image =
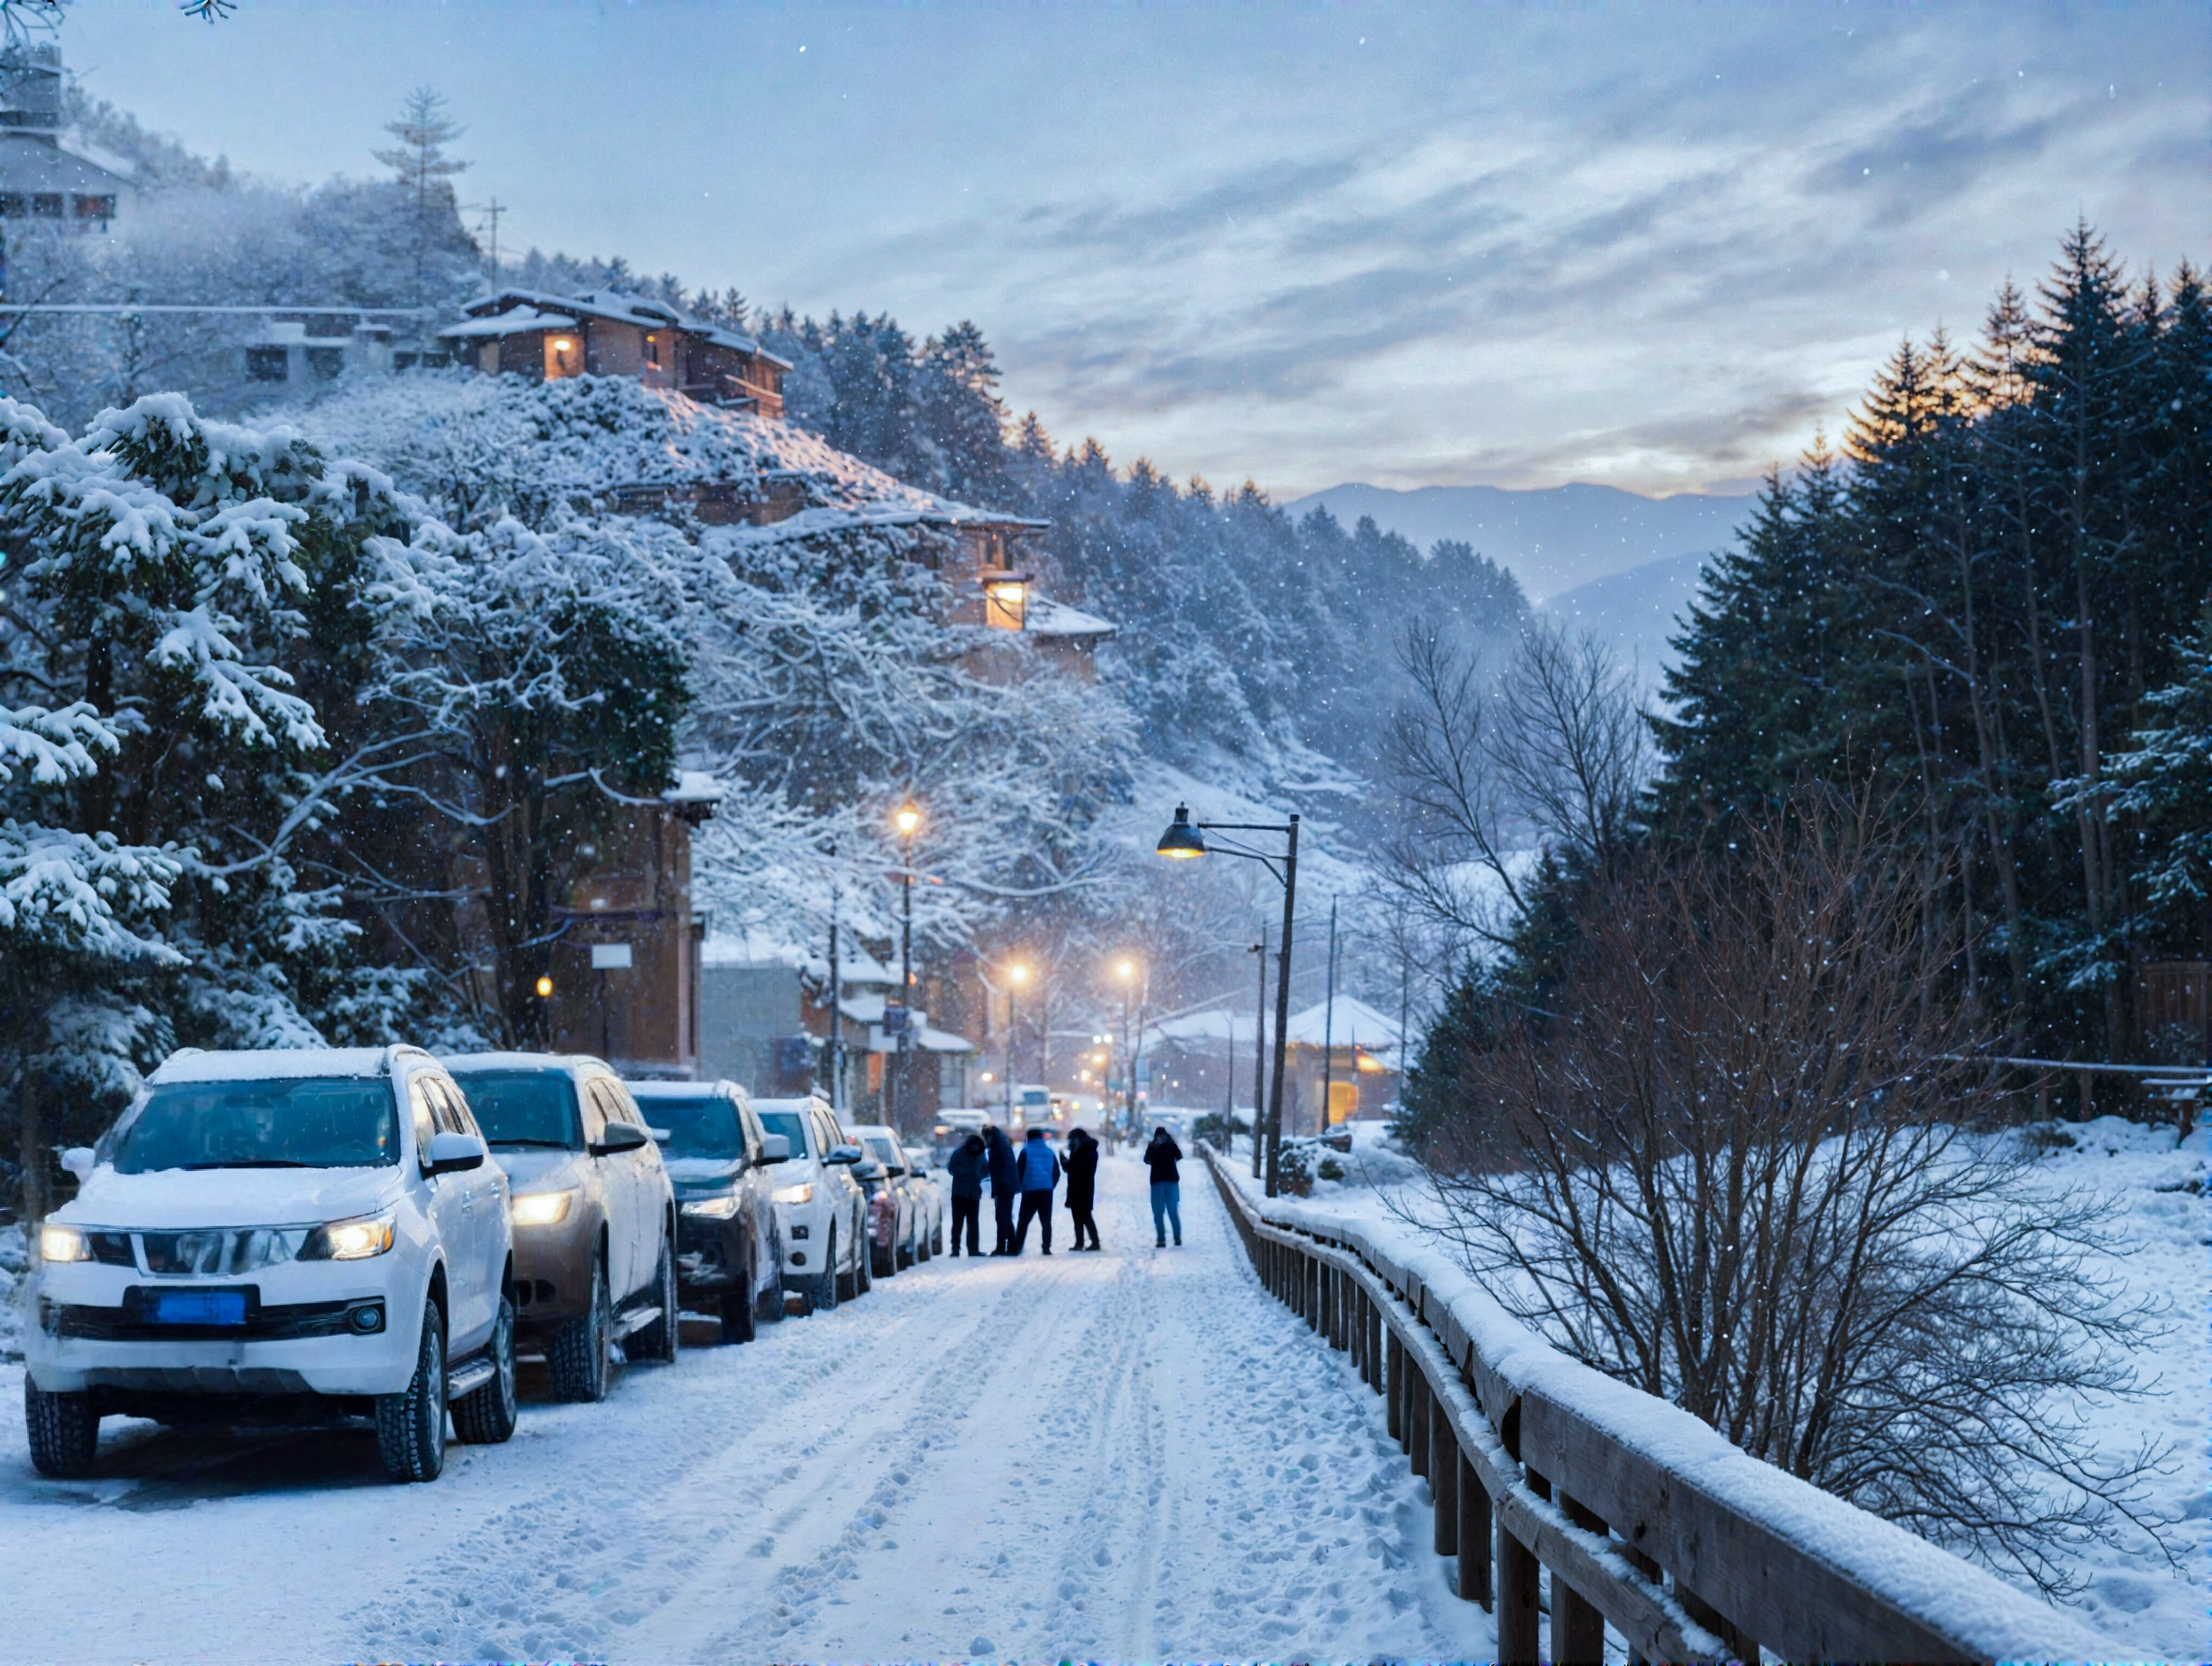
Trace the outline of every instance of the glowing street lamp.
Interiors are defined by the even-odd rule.
[[[924,818],[919,808],[909,800],[895,810],[890,820],[901,842],[902,860],[902,977],[900,1006],[905,1017],[898,1032],[896,1107],[891,1120],[903,1129],[911,1123],[912,1072],[912,992],[914,984],[911,933],[914,881],[912,844]]]
[[[1004,1080],[1004,1097],[1006,1124],[1011,1130],[1015,1075],[1014,1060],[1017,992],[1028,980],[1029,968],[1018,961],[1006,968],[1007,988],[1007,1025]]]

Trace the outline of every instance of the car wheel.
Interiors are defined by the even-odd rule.
[[[664,1364],[674,1364],[680,1348],[680,1306],[672,1240],[665,1235],[654,1280],[654,1299],[659,1309],[659,1317],[635,1332],[635,1347],[625,1349],[629,1358]]]
[[[25,1421],[30,1455],[39,1474],[55,1479],[82,1479],[93,1472],[100,1420],[88,1392],[46,1392],[37,1388],[26,1375],[24,1382]]]
[[[755,1250],[747,1255],[738,1286],[725,1295],[721,1305],[722,1341],[726,1344],[741,1344],[755,1341],[759,1298],[757,1285],[757,1253]]]
[[[608,1391],[611,1370],[611,1313],[605,1258],[603,1254],[594,1261],[592,1296],[587,1311],[556,1331],[547,1353],[550,1373],[556,1398],[568,1402],[595,1402],[604,1399]]]
[[[865,1219],[856,1223],[855,1250],[851,1276],[850,1294],[856,1299],[868,1292],[872,1286],[874,1251],[872,1237],[865,1231]]]
[[[375,1419],[380,1457],[387,1480],[402,1483],[434,1481],[441,1474],[447,1439],[446,1375],[442,1316],[434,1300],[424,1306],[415,1373],[404,1391],[375,1396]]]
[[[809,1310],[819,1312],[835,1311],[842,1293],[843,1280],[837,1269],[837,1245],[835,1225],[830,1230],[826,1248],[824,1269],[816,1280]]]
[[[940,1216],[936,1224],[932,1242],[932,1254],[940,1256],[945,1252],[944,1219]]]
[[[769,1265],[777,1269],[776,1275],[770,1279],[766,1292],[756,1292],[754,1297],[757,1316],[765,1322],[780,1322],[785,1316],[786,1307],[781,1270],[784,1260],[779,1233],[769,1246]]]
[[[515,1348],[515,1316],[512,1301],[502,1296],[491,1344],[494,1374],[490,1380],[454,1402],[452,1411],[455,1432],[463,1442],[472,1444],[502,1444],[513,1436],[518,1423]]]

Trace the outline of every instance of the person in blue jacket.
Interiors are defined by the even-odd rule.
[[[988,1162],[985,1141],[978,1134],[969,1134],[946,1163],[952,1181],[951,1194],[952,1216],[951,1255],[959,1256],[963,1228],[966,1235],[967,1254],[972,1258],[980,1254],[978,1226],[982,1186]]]
[[[1018,1256],[1024,1250],[1030,1222],[1034,1219],[1039,1222],[1042,1254],[1051,1256],[1053,1190],[1060,1172],[1060,1162],[1046,1140],[1042,1128],[1030,1128],[1018,1159],[1020,1213],[1009,1254]]]
[[[993,1198],[996,1230],[996,1244],[991,1254],[1000,1256],[1012,1253],[1014,1204],[1018,1188],[1017,1158],[1006,1133],[994,1124],[985,1130],[988,1179]]]

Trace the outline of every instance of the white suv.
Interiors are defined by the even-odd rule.
[[[783,1289],[801,1297],[809,1312],[835,1309],[841,1298],[856,1297],[870,1288],[871,1273],[866,1229],[866,1200],[852,1169],[862,1158],[861,1148],[837,1122],[826,1100],[814,1097],[754,1101],[754,1108],[765,1134],[785,1138],[789,1158],[776,1168],[773,1201],[781,1241]]]
[[[391,1049],[176,1053],[155,1073],[96,1147],[64,1153],[81,1191],[40,1226],[25,1344],[26,1426],[34,1466],[50,1476],[82,1476],[92,1469],[100,1416],[112,1413],[172,1421],[374,1416],[385,1473],[396,1481],[434,1480],[443,1467],[448,1408],[463,1440],[504,1442],[515,1428],[514,1311],[507,1298],[512,1261],[507,1187],[451,1076],[423,1050]]]

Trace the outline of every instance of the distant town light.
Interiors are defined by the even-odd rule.
[[[535,994],[541,998],[549,998],[554,994],[554,986],[552,979],[548,976],[541,976],[535,982]]]

